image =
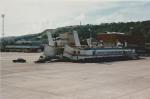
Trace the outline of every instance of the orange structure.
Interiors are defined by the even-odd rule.
[[[140,36],[135,36],[123,34],[115,33],[110,34],[112,33],[107,34],[109,33],[102,33],[96,36],[98,37],[96,39],[99,41],[103,41],[104,42],[104,46],[108,47],[112,47],[115,46],[117,41],[118,41],[123,44],[125,44],[126,41],[127,43],[127,47],[134,48],[139,48],[144,47],[144,37]]]

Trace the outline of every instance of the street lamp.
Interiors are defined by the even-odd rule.
[[[2,19],[2,40],[4,40],[4,32],[5,34],[4,27],[4,20],[5,14],[3,14],[1,15]]]
[[[2,45],[2,50],[6,51],[5,50],[5,48],[4,35],[5,31],[4,30],[4,20],[5,14],[3,14],[1,15],[2,19],[2,37],[1,41]]]
[[[89,27],[90,36],[89,40],[90,38],[89,42],[89,46],[91,49],[92,46],[91,42],[92,44],[92,36],[91,29]]]

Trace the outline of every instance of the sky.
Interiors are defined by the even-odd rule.
[[[5,14],[5,36],[16,36],[21,35],[38,33],[43,31],[46,29],[53,29],[59,27],[67,26],[72,25],[79,25],[81,20],[81,25],[92,24],[110,23],[113,22],[122,22],[139,21],[150,20],[150,0],[97,0],[0,0],[0,14]],[[0,32],[2,35],[2,19],[1,17],[0,24],[0,28],[1,32]]]

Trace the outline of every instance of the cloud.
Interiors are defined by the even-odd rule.
[[[150,14],[148,10],[150,9],[150,1],[135,0],[131,1],[115,0],[105,0],[107,1],[99,0],[0,0],[3,3],[0,3],[0,10],[1,14],[4,13],[6,14],[5,21],[5,28],[6,34],[7,36],[12,35],[20,35],[24,34],[37,33],[43,31],[44,29],[51,28],[55,28],[63,26],[74,25],[76,25],[80,23],[81,20],[83,24],[98,24],[104,22],[117,22],[122,21],[124,22],[129,21],[133,21],[146,20],[150,19]]]
[[[113,8],[116,9],[110,13],[106,15],[99,15],[97,18],[98,23],[104,23],[109,22],[107,23],[114,22],[122,22],[137,21],[150,20],[150,14],[148,9],[150,9],[150,5],[149,2],[132,2],[128,3],[126,2],[122,2],[118,5],[120,5],[120,9]],[[112,10],[111,8],[110,10]]]

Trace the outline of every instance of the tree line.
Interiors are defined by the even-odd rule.
[[[96,37],[96,35],[100,33],[111,32],[117,32],[124,33],[129,35],[136,36],[134,35],[143,36],[145,38],[145,42],[149,42],[150,44],[150,21],[141,21],[143,22],[137,21],[139,22],[130,22],[122,23],[124,22],[114,23],[103,23],[98,25],[94,25],[90,24],[84,25],[71,26],[65,27],[57,28],[54,34],[56,35],[60,33],[69,32],[73,30],[74,30],[78,31],[80,39],[85,39],[91,36],[89,35],[92,35],[92,37]]]

